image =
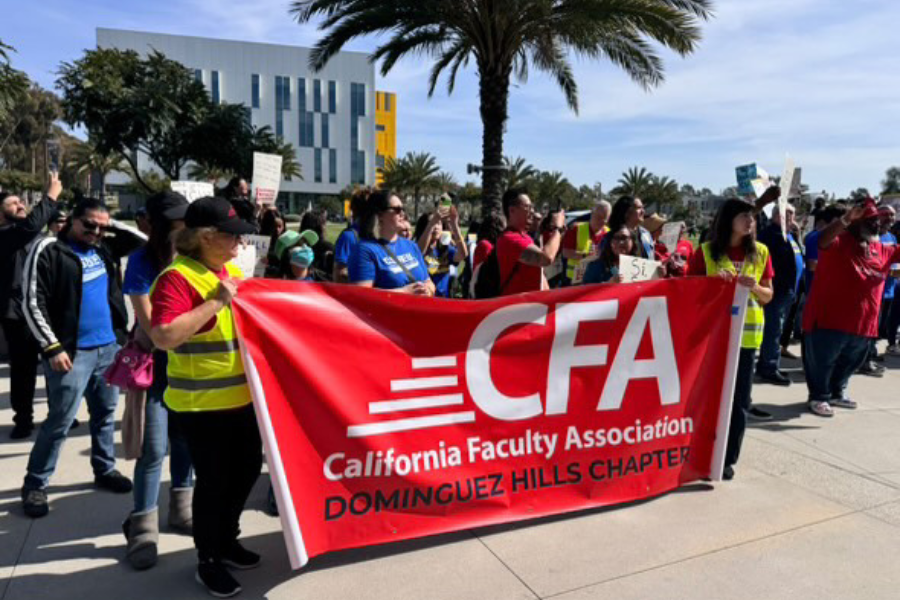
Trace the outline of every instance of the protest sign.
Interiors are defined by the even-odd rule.
[[[172,191],[180,194],[186,198],[188,202],[192,202],[200,198],[214,196],[214,187],[212,183],[207,182],[185,181],[172,181],[170,185]]]
[[[232,262],[239,267],[244,277],[248,279],[254,276],[254,272],[258,261],[256,248],[253,244],[242,243],[238,251],[238,256]]]
[[[623,255],[619,255],[619,272],[623,277],[623,283],[630,283],[660,278],[662,275],[662,263],[637,257]]]
[[[758,177],[751,182],[754,192],[757,198],[761,197],[771,186],[771,180],[769,174],[763,169],[757,166],[756,172]]]
[[[785,240],[787,239],[786,209],[793,185],[795,174],[795,165],[793,160],[789,155],[786,159],[785,165],[780,183],[781,192],[778,201],[777,207],[780,220],[782,233]]]
[[[276,203],[282,177],[282,156],[253,152],[253,195],[258,205],[269,205]]]
[[[744,165],[736,167],[736,176],[738,188],[738,195],[744,197],[754,195],[754,190],[752,181],[758,178],[757,171],[757,166],[754,162],[754,164]]]
[[[721,478],[747,291],[719,278],[658,280],[635,285],[583,286],[463,303],[349,286],[257,279],[242,283],[233,304],[244,363],[260,427],[292,567],[297,568],[322,553],[622,503],[656,496],[698,479]]]
[[[663,225],[662,232],[660,236],[660,240],[666,247],[670,254],[676,251],[678,242],[685,227],[685,222],[675,222],[673,223],[667,223]]]

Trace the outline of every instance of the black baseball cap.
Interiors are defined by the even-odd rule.
[[[240,218],[231,203],[227,199],[216,197],[204,197],[195,201],[188,206],[184,219],[187,228],[213,227],[222,232],[238,235],[252,234],[256,232],[256,226]]]
[[[146,212],[152,220],[165,220],[172,221],[185,219],[185,215],[189,204],[187,200],[182,194],[171,191],[164,191],[153,195],[148,198],[145,205]]]

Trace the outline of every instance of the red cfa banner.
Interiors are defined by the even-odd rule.
[[[588,286],[481,301],[456,301],[418,297],[356,287],[253,279],[242,284],[234,303],[242,348],[293,567],[298,569],[312,557],[326,552],[626,502],[661,494],[700,478],[720,478],[743,313],[734,284],[715,278],[691,278],[622,285]]]

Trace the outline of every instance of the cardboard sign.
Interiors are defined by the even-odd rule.
[[[214,196],[214,187],[212,183],[207,182],[185,181],[173,181],[171,184],[171,190],[184,196],[190,203],[200,198]]]
[[[662,278],[662,263],[632,256],[620,255],[619,266],[619,272],[623,277],[625,283],[630,283]]]
[[[751,182],[754,192],[757,198],[761,197],[770,186],[771,188],[771,180],[769,174],[764,170],[757,166],[756,172],[758,177]]]
[[[757,171],[757,167],[756,163],[736,167],[736,176],[738,188],[738,194],[743,197],[749,196],[754,194],[754,188],[752,184],[753,180],[758,179]]]
[[[253,195],[258,205],[271,205],[275,203],[278,195],[282,178],[282,156],[254,152],[253,183]]]
[[[786,160],[785,165],[780,183],[781,192],[779,198],[777,206],[781,224],[781,228],[785,241],[787,238],[786,210],[793,185],[796,167],[792,158],[789,155]]]
[[[675,252],[682,232],[685,226],[685,222],[676,222],[674,223],[667,223],[663,225],[662,233],[660,237],[660,241],[665,244],[667,249],[670,254]]]
[[[267,256],[270,248],[271,238],[267,236],[255,235],[245,236],[246,243],[255,247],[257,259],[252,274],[253,277],[260,277],[264,276],[267,263]]]
[[[245,280],[254,276],[254,271],[258,261],[256,247],[248,243],[242,243],[237,256],[232,262],[238,266],[241,270]]]

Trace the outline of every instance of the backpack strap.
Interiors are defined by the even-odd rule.
[[[521,264],[520,260],[517,259],[514,266],[512,270],[507,278],[501,286],[499,290],[499,295],[503,294],[506,288],[516,274]],[[499,252],[497,255],[499,265]]]
[[[382,240],[378,240],[378,243],[383,247],[386,252],[402,270],[405,274],[408,279],[410,284],[418,282],[418,281],[415,277],[408,269],[399,259],[386,242]]]

